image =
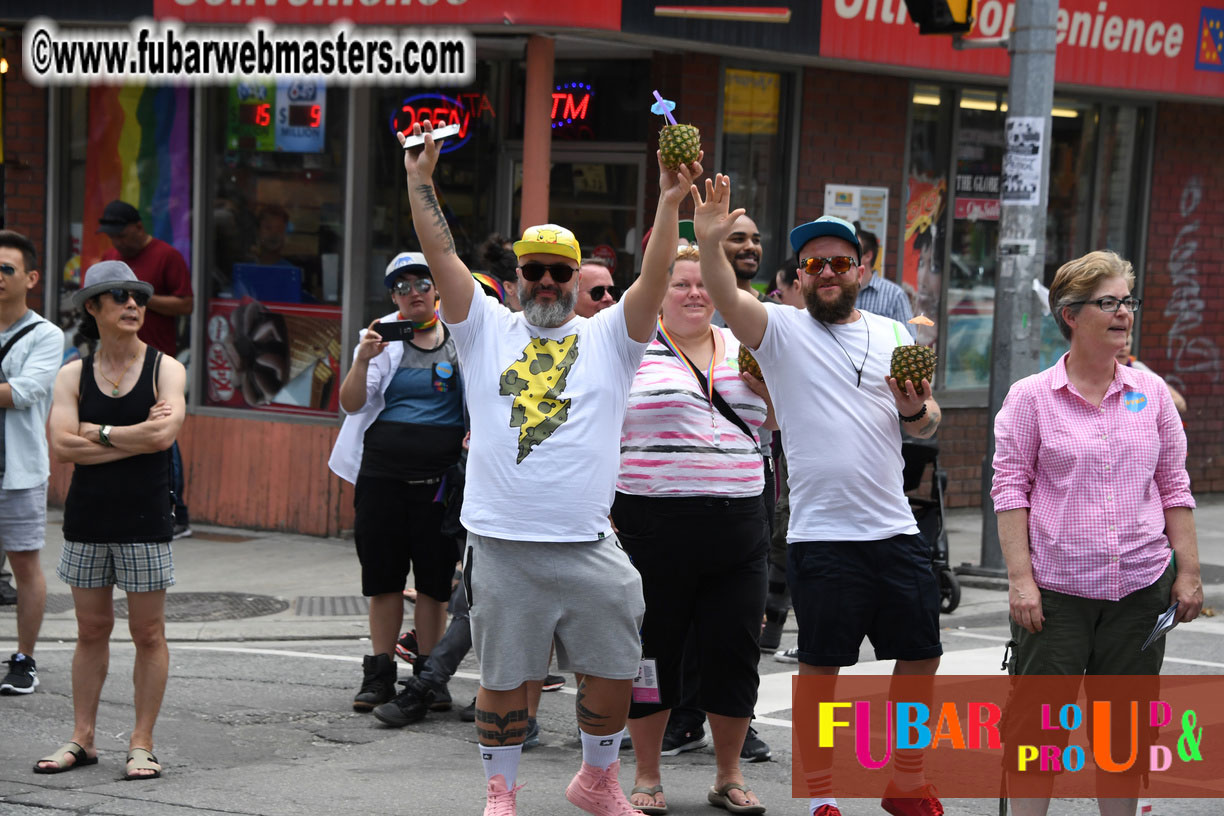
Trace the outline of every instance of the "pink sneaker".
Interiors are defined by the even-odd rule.
[[[491,777],[488,781],[486,806],[484,812],[484,816],[516,816],[516,794],[523,787],[520,785],[508,790],[504,775],[498,774]]]
[[[943,816],[944,810],[933,785],[928,784],[911,791],[900,791],[890,782],[880,806],[892,816]]]
[[[569,802],[595,816],[644,816],[641,811],[631,805],[619,786],[618,777],[620,763],[619,759],[611,764],[607,770],[601,770],[584,762],[581,769],[575,776],[567,788],[566,797]]]

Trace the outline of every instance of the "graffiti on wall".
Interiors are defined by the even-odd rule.
[[[1201,291],[1196,258],[1200,220],[1191,218],[1204,197],[1201,177],[1193,176],[1186,184],[1179,199],[1179,210],[1182,222],[1170,253],[1168,267],[1172,288],[1172,293],[1163,314],[1173,321],[1167,337],[1166,352],[1173,369],[1168,379],[1177,389],[1187,390],[1182,375],[1192,373],[1207,373],[1213,383],[1220,381],[1221,369],[1220,349],[1213,338],[1197,333],[1203,322],[1206,303]]]

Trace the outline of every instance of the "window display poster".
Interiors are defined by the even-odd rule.
[[[1003,168],[1002,203],[1021,206],[1040,206],[1042,197],[1041,180],[1045,117],[1031,117],[1009,116],[1005,122],[1006,149]]]
[[[774,72],[762,72],[728,68],[725,73],[723,112],[723,132],[729,134],[777,134],[780,104],[781,75]]]
[[[339,409],[341,307],[287,304],[264,304],[252,299],[215,299],[209,302],[206,329],[206,404],[314,416],[334,416]]]
[[[858,222],[862,229],[874,234],[879,242],[879,250],[873,264],[873,274],[882,274],[886,268],[884,259],[887,243],[888,189],[883,187],[872,187],[826,184],[824,202],[824,214],[837,216],[853,223]]]
[[[278,82],[276,88],[276,110],[275,141],[276,149],[285,152],[319,153],[324,151],[326,103],[326,89],[324,83],[304,80]]]
[[[274,83],[238,83],[231,86],[229,90],[226,143],[229,150],[240,150],[270,151],[275,149],[275,132],[272,126],[274,112],[272,108],[276,100],[276,87]]]

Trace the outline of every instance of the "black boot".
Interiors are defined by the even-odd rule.
[[[424,718],[434,701],[434,691],[425,683],[415,676],[400,683],[404,688],[399,695],[373,709],[374,717],[391,727],[401,727],[418,722]]]
[[[440,689],[433,684],[427,684],[433,691],[434,697],[429,707],[429,711],[449,711],[452,707],[453,702],[447,686],[443,685]],[[419,655],[413,666],[413,677],[418,679],[428,665],[430,655]]]
[[[363,680],[361,688],[353,701],[353,710],[358,711],[370,711],[376,706],[393,698],[397,675],[395,666],[388,654],[369,655],[363,658]]]

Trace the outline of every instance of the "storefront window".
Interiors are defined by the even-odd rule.
[[[899,254],[902,286],[914,302],[914,312],[929,317],[935,326],[916,326],[918,343],[936,347],[941,327],[942,268],[946,238],[944,213],[948,196],[948,159],[952,128],[953,92],[938,86],[915,86],[911,118],[910,141],[904,206],[905,222]],[[943,377],[942,366],[937,369],[937,378]]]
[[[202,403],[206,405],[307,415],[333,416],[338,409],[341,310],[345,273],[342,267],[344,233],[343,204],[347,91],[313,82],[284,81],[235,85],[208,91],[212,129],[208,136],[212,174],[208,191],[212,205],[210,239],[205,251],[207,275],[202,293],[205,327]]]
[[[557,59],[555,63],[551,116],[553,143],[572,142],[640,142],[644,139],[641,127],[652,101],[649,79],[650,63],[645,60],[581,60]],[[509,96],[508,137],[515,140],[523,139],[523,113],[525,108],[526,64],[521,62],[513,67]]]
[[[487,268],[479,254],[482,244],[495,228],[498,146],[498,118],[506,113],[500,109],[502,64],[481,61],[477,66],[475,83],[459,89],[419,89],[410,93],[399,89],[381,89],[373,96],[369,154],[371,163],[369,234],[370,257],[361,322],[363,327],[392,309],[382,278],[387,262],[401,251],[420,251],[406,189],[402,152],[394,147],[396,130],[410,131],[415,122],[425,120],[460,125],[459,135],[444,141],[434,176],[438,197],[461,258],[473,271]]]
[[[718,153],[723,166],[720,170],[736,181],[736,199],[760,228],[763,254],[758,279],[768,281],[768,288],[772,289],[775,273],[791,256],[788,238],[787,198],[791,181],[788,172],[789,101],[791,97],[792,76],[786,73],[728,68],[724,70],[722,144]]]
[[[191,167],[191,90],[184,88],[130,85],[68,88],[61,95],[61,121],[68,124],[62,130],[64,181],[60,219],[48,236],[61,247],[59,257],[68,258],[56,276],[46,269],[48,280],[58,280],[59,323],[66,335],[65,360],[89,351],[89,342],[79,334],[80,312],[69,305],[72,294],[80,287],[84,271],[113,247],[106,235],[96,232],[105,205],[116,198],[135,206],[147,233],[172,245],[191,266],[191,174],[183,169]],[[174,345],[176,354],[188,348],[188,319],[179,317],[164,343]]]

